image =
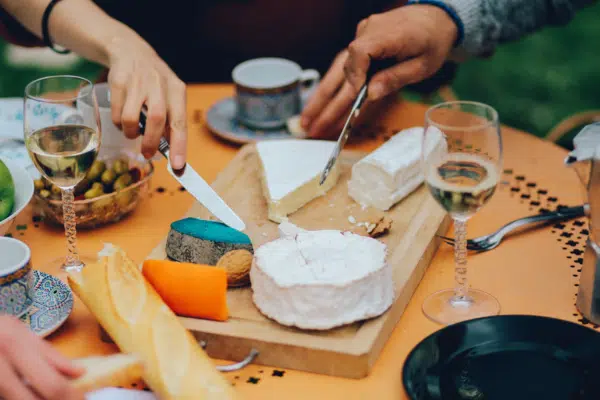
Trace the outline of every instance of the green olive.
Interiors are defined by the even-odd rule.
[[[91,189],[94,189],[102,191],[104,190],[104,187],[102,183],[98,182],[94,182],[91,187]]]
[[[104,161],[95,160],[85,177],[90,181],[94,181],[99,180],[102,175],[106,169],[106,165]]]
[[[94,187],[85,192],[84,197],[87,199],[91,199],[103,195],[104,193],[102,189],[97,187]]]
[[[96,200],[92,202],[91,207],[92,210],[99,213],[102,212],[104,213],[110,210],[110,208],[114,207],[115,202],[113,198],[111,197],[106,197],[108,198],[100,199]]]
[[[46,188],[44,183],[41,179],[37,179],[35,180],[34,181],[34,187],[38,192]]]
[[[121,175],[129,171],[128,163],[126,160],[120,159],[116,161],[115,162],[112,167],[117,174],[117,175]]]
[[[62,192],[60,188],[58,186],[54,185],[52,185],[50,190],[53,195],[58,195],[60,196]]]
[[[118,191],[123,189],[130,185],[132,182],[132,178],[130,174],[129,173],[125,173],[117,178],[117,179],[114,183],[113,187],[115,191]]]
[[[102,183],[106,185],[110,185],[114,182],[117,177],[117,175],[113,169],[107,169],[102,173],[101,178]]]
[[[39,193],[42,198],[47,199],[49,198],[51,194],[49,190],[43,189],[39,191]]]
[[[116,201],[121,210],[122,210],[128,207],[132,202],[134,198],[133,195],[133,191],[127,191],[125,192],[117,193],[116,196]]]

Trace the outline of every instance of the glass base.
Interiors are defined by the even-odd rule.
[[[467,320],[483,317],[498,315],[500,311],[500,305],[497,299],[488,293],[478,290],[473,289],[469,291],[466,298],[458,298],[455,294],[454,289],[446,289],[432,294],[425,299],[422,308],[425,315],[434,322],[445,325],[448,325]]]
[[[58,277],[61,279],[66,278],[67,272],[78,271],[82,270],[86,265],[91,264],[97,262],[98,258],[96,254],[96,256],[84,254],[79,255],[80,264],[67,266],[65,264],[65,256],[54,259],[47,263],[46,263],[39,269],[45,272]]]

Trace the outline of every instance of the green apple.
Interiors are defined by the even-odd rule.
[[[15,188],[11,173],[6,165],[0,159],[0,221],[6,219],[12,212],[14,207],[15,199]]]

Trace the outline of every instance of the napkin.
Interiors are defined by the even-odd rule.
[[[145,391],[127,389],[113,388],[107,388],[95,391],[86,395],[86,400],[158,400],[156,396],[149,392]]]

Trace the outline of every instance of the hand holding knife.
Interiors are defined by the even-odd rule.
[[[325,167],[322,172],[319,185],[322,185],[326,180],[331,170],[336,163],[340,153],[348,139],[353,127],[353,125],[360,113],[361,108],[368,96],[368,84],[372,77],[378,72],[398,64],[396,59],[389,59],[377,60],[371,60],[370,66],[366,76],[365,82],[361,88],[353,104],[349,115],[338,139],[336,146]]]
[[[245,230],[245,224],[241,219],[224,201],[212,188],[192,167],[187,164],[180,170],[174,171],[170,164],[169,154],[170,148],[166,139],[161,137],[158,149],[161,154],[167,159],[168,163],[167,168],[169,172],[179,183],[214,215],[227,225],[240,231]],[[140,133],[143,135],[145,131],[147,110],[145,104],[140,114],[139,125]]]

